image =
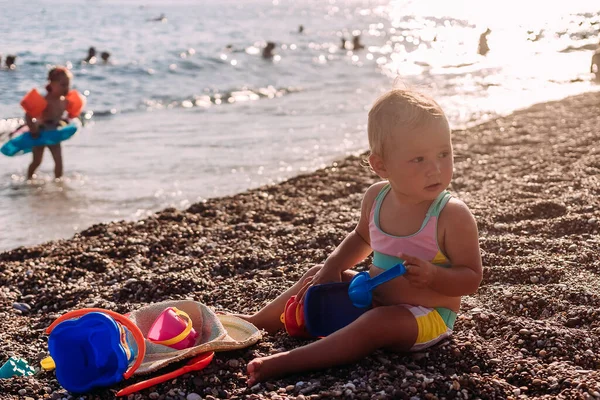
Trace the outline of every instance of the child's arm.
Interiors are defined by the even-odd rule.
[[[427,287],[441,294],[452,297],[462,296],[476,292],[482,279],[482,266],[476,221],[467,206],[460,200],[452,199],[445,207],[440,218],[440,224],[444,230],[444,250],[452,264],[451,268],[438,267],[428,262],[406,254],[398,255],[408,263],[406,277],[415,287]]]
[[[362,200],[360,220],[354,230],[348,234],[330,255],[325,262],[323,268],[308,281],[298,294],[299,299],[307,288],[313,285],[331,282],[340,281],[342,272],[352,267],[366,258],[372,251],[370,246],[369,225],[369,220],[371,208],[377,195],[386,182],[381,182],[371,186],[366,192]]]
[[[351,268],[358,263],[364,260],[373,251],[370,245],[369,222],[370,212],[375,199],[386,182],[380,182],[368,188],[363,198],[361,208],[361,214],[357,225],[353,231],[349,233],[346,237],[329,256],[326,261],[324,267],[335,271],[339,273]]]

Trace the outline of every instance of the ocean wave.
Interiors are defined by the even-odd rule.
[[[229,104],[266,99],[278,98],[288,94],[302,91],[304,89],[297,87],[290,87],[276,88],[271,85],[266,87],[252,89],[247,87],[220,92],[218,91],[200,95],[195,95],[183,98],[169,98],[171,97],[149,99],[144,101],[143,105],[148,109],[175,108],[192,108],[196,107],[203,108],[207,108],[216,105]]]

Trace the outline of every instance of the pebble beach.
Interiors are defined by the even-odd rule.
[[[455,152],[455,174],[450,190],[470,207],[478,223],[485,276],[477,294],[464,297],[452,338],[422,353],[396,354],[379,351],[353,365],[294,375],[246,387],[246,364],[255,357],[297,347],[304,342],[281,333],[264,336],[258,344],[243,350],[218,353],[212,363],[205,369],[130,395],[128,399],[389,399],[600,399],[600,92],[591,92],[557,101],[544,103],[453,133]],[[22,357],[39,370],[39,362],[47,355],[47,338],[42,331],[57,317],[70,310],[86,307],[101,307],[125,314],[151,302],[190,298],[222,311],[252,313],[296,281],[307,268],[323,260],[357,223],[363,191],[378,180],[365,165],[365,154],[339,160],[323,169],[276,184],[193,204],[187,209],[168,208],[139,221],[96,224],[68,238],[0,253],[0,364],[12,356]],[[75,397],[62,389],[52,372],[40,371],[33,376],[0,379],[1,399],[112,399],[117,390],[143,378],[135,377],[117,386]],[[368,259],[356,268],[368,266]]]

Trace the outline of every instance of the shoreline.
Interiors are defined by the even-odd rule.
[[[240,351],[218,353],[208,368],[196,374],[188,374],[139,393],[140,398],[178,399],[194,392],[206,398],[434,398],[463,396],[487,398],[600,398],[600,235],[600,146],[600,92],[591,92],[556,101],[543,103],[452,133],[455,149],[455,176],[450,190],[468,204],[478,221],[485,277],[477,294],[464,297],[452,338],[423,353],[397,355],[379,351],[354,365],[300,374],[245,388],[245,366],[253,357],[295,347],[303,343],[282,333],[267,335],[256,345]],[[362,157],[348,157],[322,169],[276,184],[192,205],[187,210],[165,209],[146,219],[96,224],[68,239],[0,252],[1,336],[0,363],[15,354],[36,366],[48,353],[42,330],[67,310],[93,306],[124,313],[154,301],[189,297],[215,308],[238,312],[252,312],[293,283],[311,265],[322,261],[355,225],[363,192],[376,178],[361,163]],[[43,372],[33,377],[0,380],[0,390],[9,398],[68,398],[51,373]],[[136,378],[82,398],[114,399],[113,391],[142,379]],[[11,306],[16,302],[27,303],[31,309],[23,314]]]
[[[63,182],[53,182],[52,161],[48,156],[38,171],[41,175],[35,184],[24,183],[30,156],[0,158],[0,169],[4,168],[4,184],[0,186],[0,195],[4,200],[0,209],[0,224],[5,225],[5,235],[0,230],[0,252],[9,251],[20,246],[35,246],[51,240],[66,240],[75,233],[98,223],[127,222],[137,221],[171,206],[182,209],[202,199],[227,196],[279,182],[321,168],[349,155],[358,155],[367,148],[366,138],[353,129],[349,135],[349,145],[337,145],[344,139],[333,123],[334,133],[316,132],[318,140],[310,139],[315,130],[307,129],[296,138],[278,131],[276,127],[269,130],[270,140],[254,142],[239,132],[231,143],[250,140],[250,147],[219,147],[220,137],[210,135],[199,140],[195,133],[184,127],[205,124],[219,126],[226,124],[233,114],[216,113],[210,117],[183,109],[176,109],[137,114],[124,114],[114,118],[98,119],[99,125],[91,121],[87,128],[68,141],[65,148],[69,164]],[[139,127],[148,123],[161,126],[154,145],[144,150],[145,155],[158,167],[132,161],[132,150],[144,145],[145,130]],[[464,124],[452,123],[456,130],[470,129],[507,115],[475,114]],[[179,133],[178,143],[194,143],[198,145],[165,149],[161,146],[172,146],[171,137],[164,132],[171,128]],[[279,152],[271,149],[286,148],[301,139],[307,141],[302,149],[297,148],[283,159]],[[264,157],[252,156],[244,162],[229,162],[221,160],[239,160],[243,148],[255,155],[265,148]],[[272,126],[267,114],[256,118],[254,126]],[[174,118],[186,121],[185,125],[163,126],[164,121]],[[288,99],[296,101],[309,93],[296,93]],[[177,161],[166,155],[175,150],[182,161]],[[113,143],[110,153],[103,154],[107,140]],[[320,150],[310,151],[311,144],[320,145]],[[251,111],[244,106],[237,111],[244,114]],[[600,86],[592,86],[589,91],[600,90]],[[186,165],[195,165],[199,170],[189,169]],[[349,119],[356,120],[357,115],[351,114]],[[218,151],[210,150],[217,145]],[[364,115],[359,120],[364,122]]]

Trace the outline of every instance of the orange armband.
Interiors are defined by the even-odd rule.
[[[33,118],[40,118],[47,105],[47,102],[43,96],[34,88],[29,91],[23,98],[20,103],[23,108],[28,115]]]
[[[69,118],[74,118],[80,115],[85,104],[85,97],[81,95],[75,90],[70,90],[66,96],[67,104],[66,110],[68,113]]]

